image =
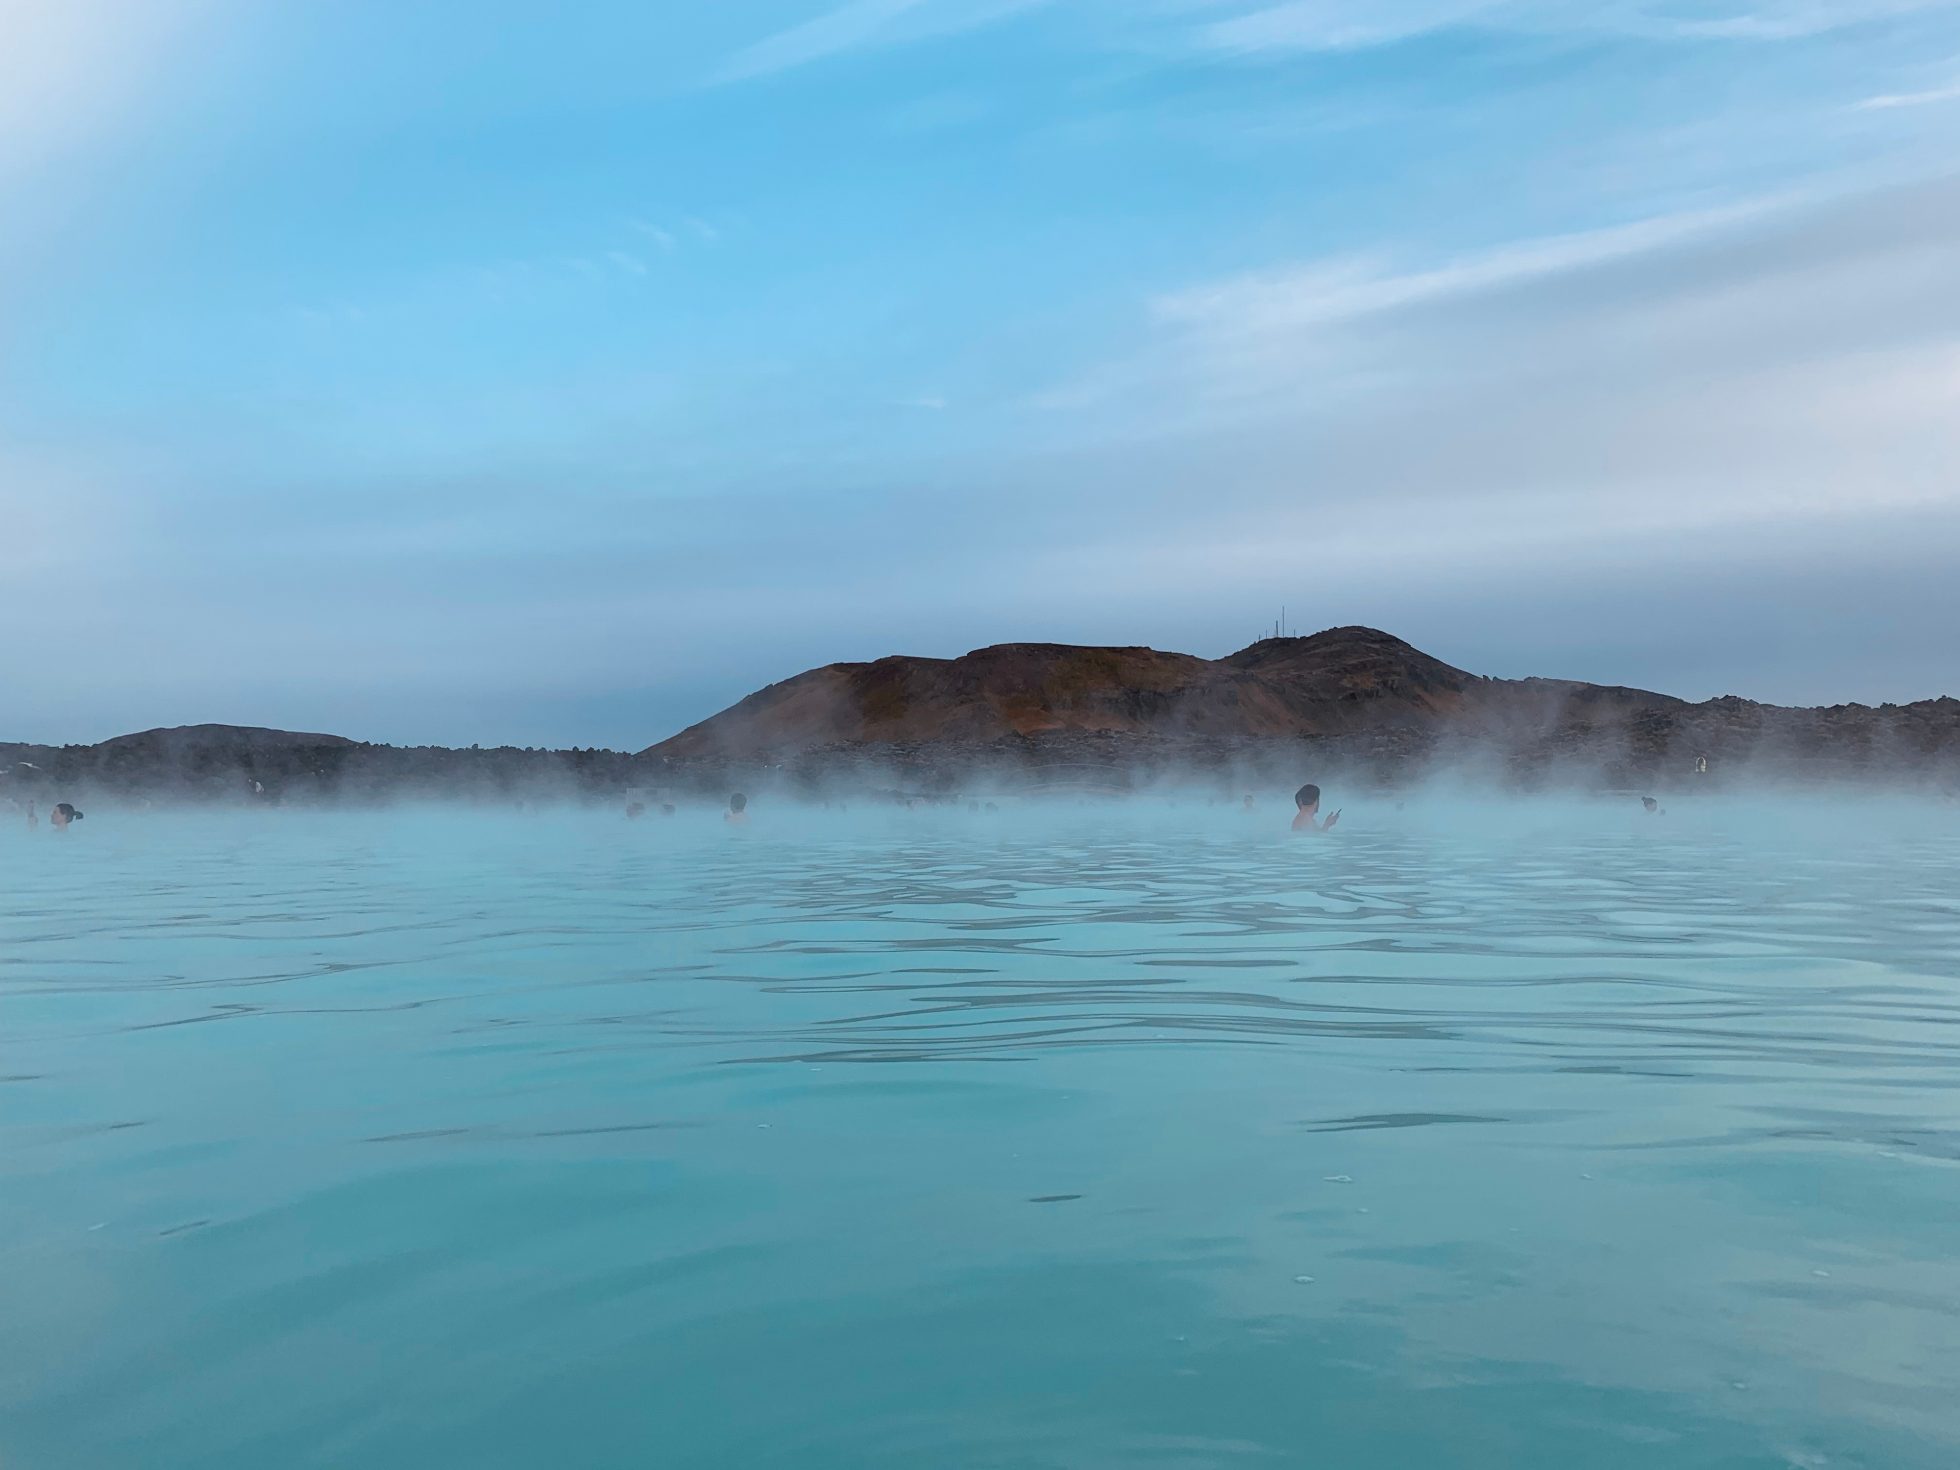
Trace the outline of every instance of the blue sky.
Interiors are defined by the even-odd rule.
[[[0,738],[75,740],[200,719],[314,728],[380,740],[646,745],[759,685],[819,662],[1028,639],[1144,643],[1215,655],[1244,644],[1283,602],[1301,628],[1372,622],[1479,673],[1558,675],[1799,702],[1906,700],[1960,688],[1960,4],[1917,0],[904,0],[531,4],[0,0]]]

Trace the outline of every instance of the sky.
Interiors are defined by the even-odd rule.
[[[1272,626],[1378,625],[1463,668],[1799,703],[1906,701],[1960,688],[1960,0],[587,0],[553,8],[494,0],[0,0],[0,739],[85,742],[147,727],[222,720],[412,743],[644,746],[806,666],[1019,641],[1145,644],[1217,657]]]

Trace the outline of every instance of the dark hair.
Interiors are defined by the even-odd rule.
[[[69,820],[79,820],[83,818],[84,814],[73,807],[71,803],[64,802],[56,804],[53,810]]]
[[[1642,796],[1641,801],[1643,806],[1646,810],[1651,811],[1655,810],[1659,804],[1653,796]]]
[[[1300,787],[1295,796],[1296,807],[1301,809],[1318,804],[1321,795],[1320,788],[1315,784],[1309,783]]]
[[[741,812],[745,810],[748,799],[744,794],[738,792],[731,795],[729,803],[730,811]]]

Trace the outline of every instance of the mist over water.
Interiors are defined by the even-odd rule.
[[[68,835],[0,829],[0,1449],[14,1467],[787,1465],[792,1466],[1951,1466],[1960,1455],[1960,1263],[1960,810],[1932,801],[1667,793],[1663,817],[1621,801],[1349,796],[1336,834],[1290,836],[1286,798],[1063,803],[1001,796],[997,810],[796,807],[762,794],[740,830],[703,805],[629,822],[616,809],[122,812],[100,807]]]

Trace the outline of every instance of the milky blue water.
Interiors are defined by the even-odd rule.
[[[0,832],[0,1464],[11,1470],[361,1466],[1212,1467],[1940,1467],[1960,1459],[1960,827],[1951,810],[1674,803],[1663,820],[1608,806],[1450,807],[1355,803],[1332,839],[1288,838],[1282,805],[843,816],[758,807],[753,825],[560,814],[125,814],[98,805],[74,834]]]

